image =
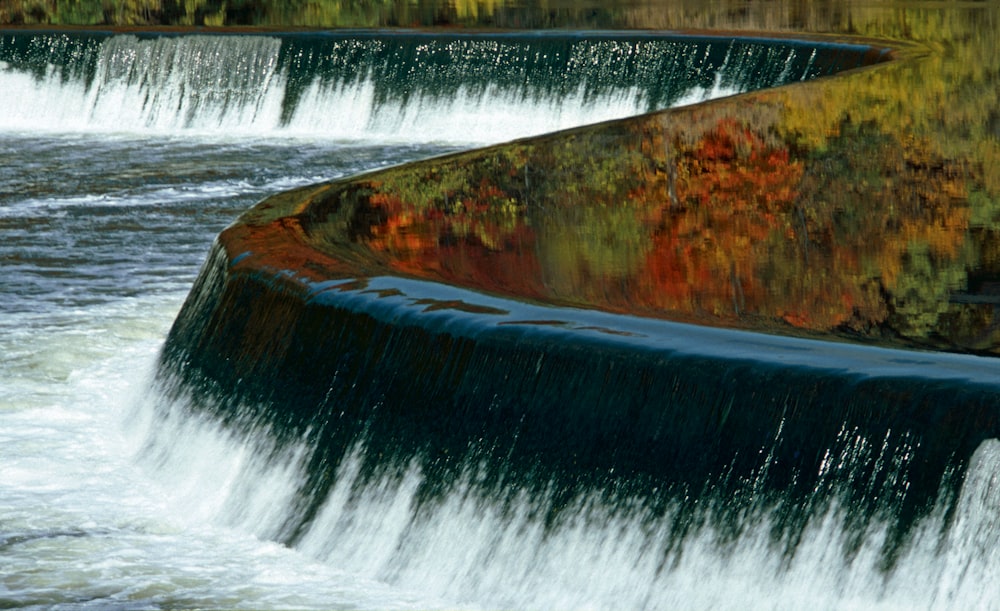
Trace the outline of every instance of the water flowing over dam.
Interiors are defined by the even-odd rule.
[[[621,117],[738,92],[792,82],[859,65],[864,57],[856,48],[833,47],[821,54],[815,46],[701,37],[670,38],[631,34],[566,35],[562,34],[433,35],[416,33],[388,37],[361,32],[287,36],[162,36],[53,34],[32,36],[9,34],[0,39],[3,85],[9,109],[0,120],[0,128],[54,131],[189,133],[221,133],[231,136],[428,141],[494,142]]]
[[[776,586],[786,596],[800,573],[823,567],[836,590],[852,597],[858,580],[888,581],[885,592],[915,602],[946,595],[933,588],[910,592],[913,576],[930,570],[935,584],[956,579],[963,593],[980,590],[990,563],[953,575],[950,554],[995,537],[992,512],[978,513],[979,503],[996,503],[997,382],[995,364],[971,357],[915,356],[904,352],[781,339],[521,304],[419,282],[385,278],[315,288],[308,300],[275,286],[282,280],[248,277],[226,280],[229,259],[218,250],[168,341],[166,370],[181,372],[163,379],[168,395],[235,428],[299,448],[295,458],[304,476],[289,494],[289,510],[269,525],[271,536],[330,560],[344,557],[408,585],[441,578],[464,597],[498,606],[661,606],[693,601],[700,607],[732,604],[728,593],[692,592],[682,584],[694,570],[750,572],[757,586],[734,580],[760,598]],[[763,575],[744,566],[768,563]]]
[[[760,135],[715,117],[722,105],[460,153],[471,144],[490,144],[823,77],[883,61],[889,52],[864,45],[646,33],[444,34],[358,31],[296,35],[168,35],[55,32],[0,33],[0,145],[13,161],[0,175],[0,227],[10,231],[0,255],[12,263],[0,297],[11,316],[0,323],[10,363],[0,368],[3,442],[0,553],[12,563],[0,605],[88,607],[665,609],[822,608],[994,608],[1000,601],[992,577],[1000,567],[1000,366],[994,357],[760,333],[735,324],[756,321],[779,289],[757,292],[743,260],[724,260],[720,296],[685,299],[737,321],[717,328],[666,315],[631,275],[679,277],[653,265],[663,239],[698,214],[694,184],[714,173],[736,182],[751,174],[769,189],[767,219],[782,218],[783,191],[808,188],[808,153],[778,151],[779,128]],[[814,213],[793,207],[782,230],[803,262],[826,265]],[[742,182],[712,184],[710,204],[753,201]],[[766,121],[794,103],[757,97],[744,103]],[[869,134],[844,119],[839,136],[867,145]],[[725,223],[711,217],[693,230],[705,244]],[[899,304],[890,321],[906,333],[916,325]],[[59,448],[35,462],[39,435]],[[733,216],[754,237],[756,218],[741,211]],[[712,275],[691,273],[709,294]],[[832,153],[814,163],[835,170]],[[31,357],[33,345],[58,358]],[[930,172],[908,159],[904,171]],[[925,195],[919,215],[938,204]],[[659,134],[689,128],[673,141]]]

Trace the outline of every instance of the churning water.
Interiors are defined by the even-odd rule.
[[[0,139],[4,159],[0,224],[3,228],[0,339],[0,606],[116,608],[169,607],[398,607],[428,600],[307,559],[300,554],[229,527],[215,506],[223,488],[198,488],[198,480],[179,482],[183,469],[135,460],[147,434],[141,426],[158,406],[148,387],[157,352],[214,235],[236,215],[268,192],[435,152],[441,149],[300,142],[291,144],[151,139],[133,136],[48,136],[5,134]],[[235,439],[203,467],[219,476],[245,448]],[[184,435],[168,442],[178,452],[173,461],[198,466],[195,437]]]
[[[832,505],[811,517],[791,555],[774,541],[768,512],[748,513],[737,536],[715,525],[711,506],[689,526],[679,546],[670,520],[626,499],[582,496],[562,501],[542,493],[493,504],[474,493],[477,468],[469,466],[444,498],[429,509],[417,499],[423,473],[416,461],[362,477],[363,445],[338,464],[335,480],[305,528],[298,527],[301,492],[315,448],[295,442],[278,445],[263,431],[232,430],[191,405],[183,391],[153,380],[158,350],[216,234],[240,212],[275,191],[492,141],[618,116],[746,87],[705,67],[729,65],[739,74],[751,52],[701,48],[683,64],[688,86],[649,81],[666,44],[650,40],[601,42],[488,39],[377,40],[370,36],[329,40],[283,41],[275,38],[18,35],[0,37],[0,263],[0,607],[76,609],[208,608],[802,608],[1000,608],[995,576],[1000,568],[1000,443],[985,441],[973,456],[951,516],[933,512],[918,523],[890,571],[883,567],[881,522],[873,520],[860,540],[850,540],[842,509]],[[761,61],[787,81],[808,76],[809,57],[768,50]],[[563,518],[554,524],[537,519],[558,501]],[[781,82],[755,73],[760,86]],[[631,56],[616,69],[608,59]]]

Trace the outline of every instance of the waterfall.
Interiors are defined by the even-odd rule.
[[[159,355],[153,380],[131,416],[141,466],[156,477],[111,479],[101,466],[124,449],[108,443],[93,465],[78,458],[109,426],[80,427],[71,410],[47,410],[49,427],[38,427],[36,409],[7,420],[28,432],[12,439],[33,459],[11,470],[19,501],[0,546],[18,554],[14,604],[35,600],[95,606],[280,606],[534,608],[957,608],[996,605],[1000,383],[995,360],[963,355],[909,352],[768,336],[528,303],[410,279],[380,276],[310,282],[288,270],[253,268],[220,240],[213,248]],[[100,275],[67,266],[62,251],[106,259],[122,268],[109,282],[141,311],[158,301],[159,276],[120,290],[141,259],[121,246],[150,221],[164,196],[194,201],[159,219],[164,242],[177,243],[200,213],[220,165],[249,156],[253,139],[491,142],[808,78],[863,64],[864,50],[847,46],[634,34],[448,34],[352,32],[265,36],[18,33],[0,35],[0,130],[14,133],[7,151],[28,150],[37,131],[86,134],[78,173],[54,175],[67,191],[99,161],[147,153],[146,138],[179,141],[162,169],[157,151],[134,166],[113,166],[133,177],[77,198],[45,199],[48,186],[40,183],[23,225],[51,223],[50,235],[81,237],[41,250],[12,291],[19,315],[32,316],[35,267],[92,286]],[[53,321],[88,366],[65,365],[62,339],[35,358],[30,324],[14,356],[46,380],[81,377],[87,383],[59,389],[102,414],[102,401],[119,391],[90,363],[94,337],[109,338],[100,350],[116,354],[115,334],[150,334],[145,317],[119,329],[91,293],[67,301],[74,283],[52,283],[50,301],[65,301],[74,318],[102,323],[83,333]],[[153,494],[130,498],[128,519],[94,519],[92,488],[110,481],[121,489],[155,483]],[[318,146],[313,167],[284,183],[226,184],[230,191],[300,185],[325,171],[332,151]],[[67,207],[80,219],[140,199],[135,211],[89,228],[62,222]],[[53,163],[44,156],[11,172],[17,192]],[[232,529],[239,545],[222,545],[191,524]],[[127,350],[113,359],[114,379],[135,377],[133,358]],[[227,156],[188,156],[229,137],[239,141]],[[294,142],[253,156],[283,157],[298,173]],[[253,598],[255,587],[286,581],[281,598]],[[56,472],[61,480],[88,479],[68,495],[45,479]],[[92,145],[120,137],[129,143],[96,156]],[[37,519],[38,499],[50,500],[58,519]],[[166,185],[147,184],[160,171],[186,177]],[[177,552],[177,529],[198,544]],[[110,514],[122,502],[105,492],[102,509]],[[202,172],[189,195],[184,181],[193,167]],[[39,470],[26,466],[51,454],[58,458]],[[48,406],[47,386],[33,400]],[[162,525],[145,516],[172,514]]]
[[[983,594],[984,576],[997,567],[990,542],[995,538],[998,380],[992,359],[902,351],[775,337],[526,304],[420,281],[386,278],[322,283],[297,289],[266,274],[230,272],[229,257],[217,246],[168,340],[159,372],[163,400],[212,419],[224,437],[238,431],[261,455],[296,457],[294,490],[284,489],[281,515],[248,519],[241,509],[226,515],[317,558],[402,587],[425,587],[435,595],[503,608],[657,607],[740,608],[747,604],[795,608],[822,590],[836,601],[960,608]],[[264,505],[247,483],[234,508]],[[258,478],[253,468],[244,473],[245,483]]]
[[[255,36],[200,35],[154,36],[91,34],[5,34],[0,37],[0,89],[5,109],[0,125],[3,131],[96,132],[190,136],[402,141],[495,142],[606,120],[813,77],[863,62],[863,52],[843,45],[815,60],[816,45],[770,43],[736,39],[603,34],[585,37],[568,34],[471,35],[385,34],[357,32],[332,34]]]

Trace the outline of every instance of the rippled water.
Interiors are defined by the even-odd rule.
[[[227,528],[190,509],[191,493],[201,503],[210,490],[193,491],[136,459],[155,400],[147,395],[150,370],[163,339],[215,235],[237,215],[265,195],[297,185],[441,152],[442,146],[394,146],[306,141],[282,142],[149,138],[132,135],[41,137],[28,134],[0,135],[0,261],[3,277],[0,287],[0,558],[0,605],[79,608],[191,607],[373,607],[426,606],[428,599],[354,576],[238,530]]]

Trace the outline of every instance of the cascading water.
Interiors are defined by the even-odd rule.
[[[229,513],[241,526],[372,578],[491,608],[797,608],[821,590],[823,607],[956,608],[996,597],[986,576],[996,569],[997,554],[974,552],[994,536],[997,379],[991,360],[947,355],[914,356],[903,352],[767,337],[533,306],[394,278],[320,288],[305,306],[248,278],[223,284],[225,257],[211,260],[168,341],[161,381],[163,392],[197,414],[215,414],[225,430],[243,430],[250,438],[279,444],[257,452],[294,456],[300,478],[286,491],[286,511],[276,515]],[[258,506],[251,483],[267,475],[249,468],[239,479],[236,507]],[[425,309],[430,302],[466,304],[470,312]],[[232,343],[256,348],[223,363]]]
[[[399,331],[348,307],[339,339],[283,360],[258,362],[257,377],[234,382],[176,331],[160,361],[157,352],[214,235],[251,203],[276,191],[451,150],[455,143],[495,141],[822,74],[833,69],[812,47],[650,36],[380,36],[370,33],[290,37],[14,34],[0,38],[0,226],[3,230],[0,340],[0,606],[47,608],[798,608],[803,607],[964,608],[997,606],[998,448],[988,413],[996,395],[987,373],[973,380],[926,373],[951,366],[930,356],[929,366],[881,361],[890,371],[873,380],[844,377],[830,361],[781,370],[745,359],[687,352],[667,358],[677,373],[656,379],[657,363],[605,338],[540,355],[534,342],[550,331],[527,332],[516,349],[437,339],[441,359],[426,359],[413,329]],[[409,301],[344,290],[339,298],[384,304],[386,316],[409,320]],[[882,399],[849,401],[822,421],[808,420],[804,406],[856,395]],[[645,435],[667,439],[655,461],[643,462],[629,442]],[[476,326],[447,311],[415,332]],[[700,404],[715,421],[685,420],[684,404]],[[678,404],[657,414],[641,407],[673,394]],[[638,429],[616,428],[616,414],[640,414]],[[562,412],[541,410],[565,392],[576,398]],[[297,320],[320,327],[335,324],[316,310]],[[382,354],[380,369],[358,367],[364,352]],[[599,374],[578,364],[581,353],[600,361]],[[621,322],[602,318],[582,326],[606,329]],[[950,430],[952,443],[937,443],[932,430]],[[283,307],[266,310],[278,327]],[[721,429],[731,445],[710,443]]]
[[[669,39],[635,35],[581,37],[561,35],[436,36],[416,34],[389,37],[358,33],[286,37],[232,36],[139,37],[128,35],[9,34],[0,38],[0,82],[5,106],[0,129],[59,132],[204,133],[246,137],[392,140],[402,142],[495,142],[639,113],[813,77],[850,64],[850,59],[816,62],[810,47],[705,38]]]

